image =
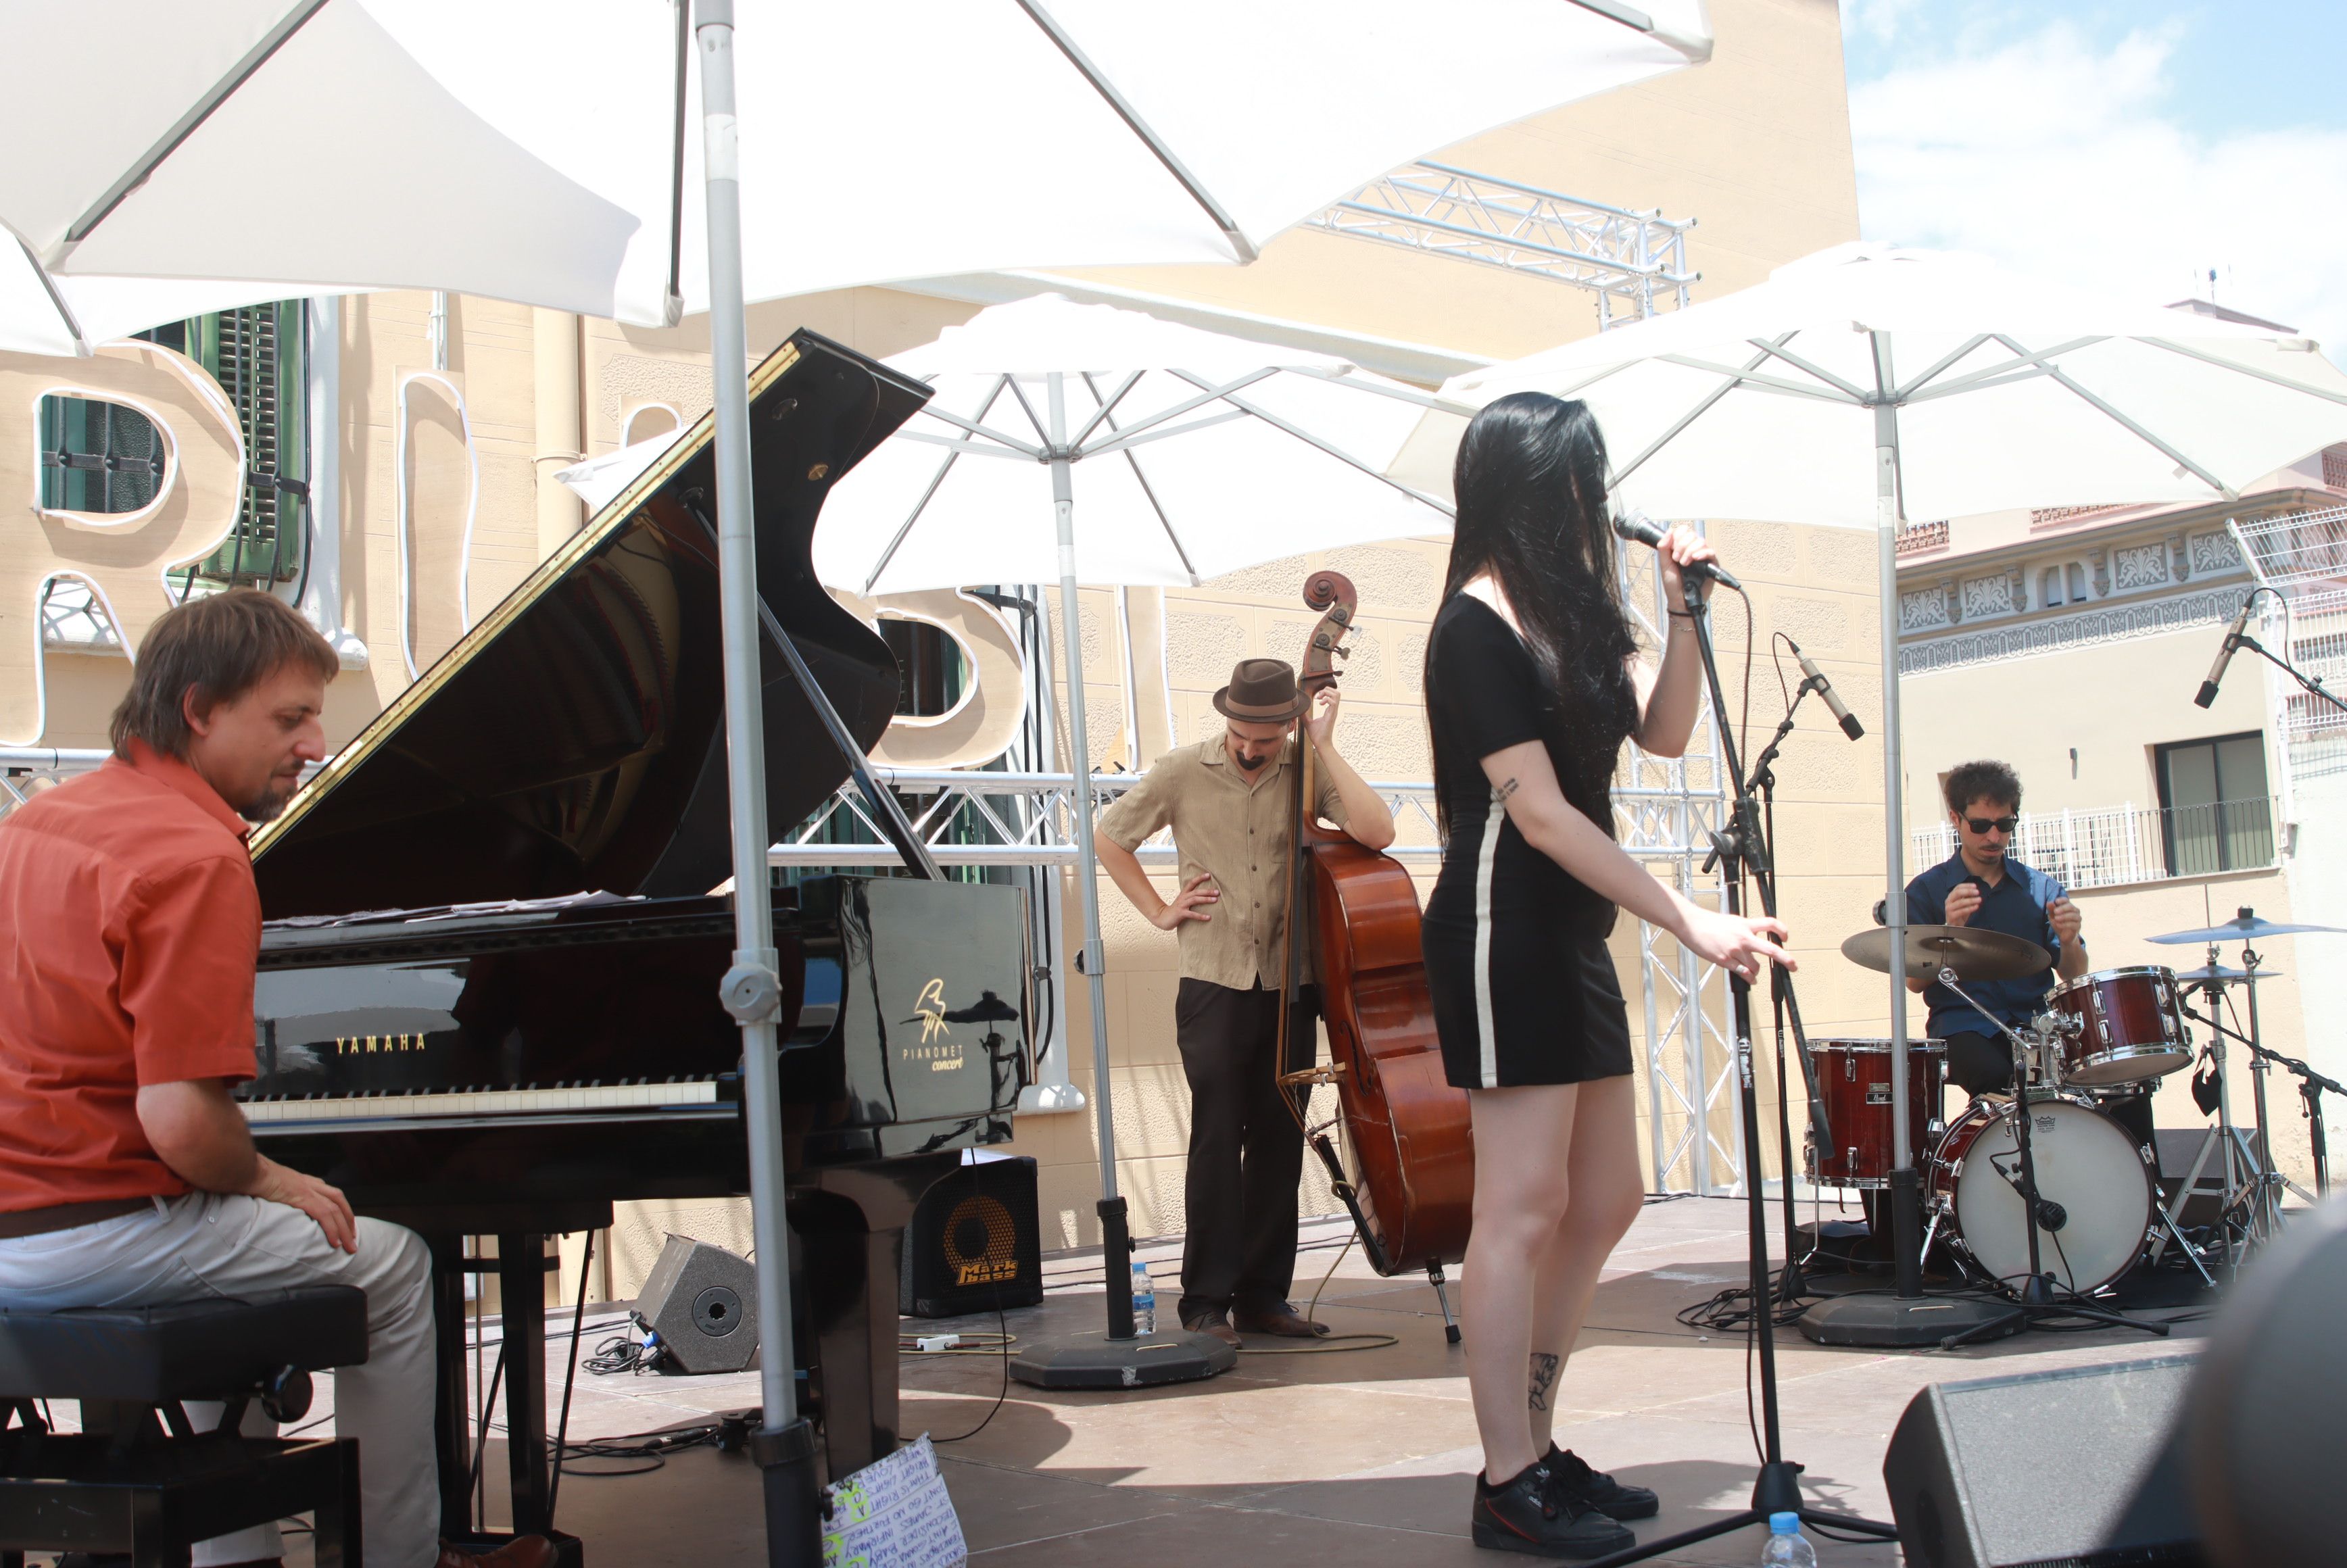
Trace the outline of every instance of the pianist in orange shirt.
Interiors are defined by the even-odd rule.
[[[357,1286],[368,1296],[369,1360],[334,1372],[338,1430],[362,1439],[362,1522],[370,1562],[390,1568],[540,1568],[554,1558],[549,1542],[531,1537],[478,1559],[442,1543],[432,1430],[434,1327],[426,1246],[406,1229],[355,1215],[341,1191],[259,1154],[229,1086],[255,1075],[254,979],[262,917],[245,834],[278,813],[323,751],[320,711],[338,662],[328,644],[296,611],[265,592],[240,589],[185,603],[157,620],[138,652],[132,686],[112,719],[113,757],[94,772],[44,793],[0,822],[0,1307],[36,1310],[149,1305],[332,1283]],[[281,1548],[272,1525],[199,1544],[197,1564],[276,1563]],[[270,1430],[256,1409],[246,1430]]]

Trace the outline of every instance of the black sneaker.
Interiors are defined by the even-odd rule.
[[[1583,1508],[1591,1509],[1617,1521],[1652,1518],[1658,1512],[1658,1495],[1649,1489],[1620,1483],[1610,1474],[1596,1471],[1570,1450],[1559,1450],[1553,1443],[1542,1462],[1550,1471],[1554,1487],[1561,1495]]]
[[[1495,1488],[1479,1474],[1471,1517],[1471,1537],[1478,1547],[1558,1558],[1594,1558],[1635,1545],[1635,1536],[1624,1526],[1563,1494],[1546,1464],[1535,1462],[1509,1482]]]

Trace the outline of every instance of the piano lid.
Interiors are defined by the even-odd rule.
[[[708,415],[386,708],[251,840],[264,912],[271,918],[372,908],[462,904],[595,891],[660,896],[703,893],[730,873],[716,549],[701,519],[715,522],[712,417]],[[753,487],[761,592],[861,746],[875,744],[896,711],[899,675],[885,641],[833,600],[812,574],[811,537],[827,489],[925,403],[928,388],[814,333],[801,330],[751,374]],[[774,648],[764,646],[767,818],[776,833],[803,819],[849,775]]]

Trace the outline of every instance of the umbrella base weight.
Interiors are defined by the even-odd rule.
[[[2001,1330],[1973,1335],[1971,1342],[2020,1331],[2024,1320],[2009,1303],[1964,1297],[1903,1297],[1887,1294],[1851,1294],[1816,1303],[1799,1319],[1798,1326],[1807,1338],[1820,1345],[1883,1348],[1920,1348],[1936,1345],[1948,1338],[2009,1317],[2012,1323]]]
[[[1049,1389],[1110,1389],[1145,1387],[1208,1378],[1235,1368],[1238,1354],[1234,1348],[1210,1335],[1184,1332],[1161,1332],[1112,1340],[1103,1333],[1084,1334],[1041,1344],[1011,1358],[1010,1374],[1024,1384]]]

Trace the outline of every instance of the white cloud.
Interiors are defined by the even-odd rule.
[[[2198,136],[2174,112],[2168,67],[2180,36],[2173,29],[2138,31],[2106,46],[2060,22],[1993,45],[1954,48],[1852,85],[1850,101],[1863,231],[1869,238],[1988,253],[2019,268],[2106,289],[2132,302],[2164,303],[2185,296],[2215,266],[2220,302],[2298,327],[2321,340],[2333,360],[2347,361],[2347,283],[2338,260],[2347,253],[2347,133],[2311,129]],[[1873,0],[1867,26],[1895,26],[1901,0]]]

